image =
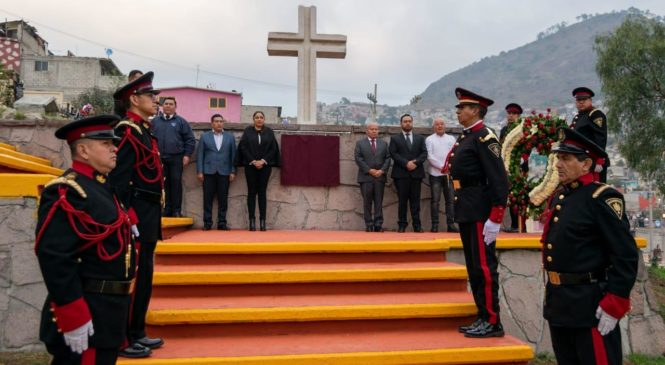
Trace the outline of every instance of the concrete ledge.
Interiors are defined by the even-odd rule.
[[[467,280],[467,272],[465,266],[457,266],[407,269],[372,269],[340,270],[304,270],[282,271],[256,271],[184,272],[154,272],[153,285],[202,285],[268,283],[303,283],[326,282],[360,282],[383,281],[430,280],[457,279]]]
[[[534,357],[533,349],[527,345],[515,345],[511,346],[495,346],[454,348],[427,350],[407,351],[371,352],[289,355],[238,357],[215,357],[180,359],[158,359],[152,358],[131,360],[127,359],[118,360],[117,365],[184,365],[188,364],[209,365],[317,365],[325,364],[330,365],[401,365],[406,363],[424,365],[442,365],[483,363],[492,364],[504,363],[509,364],[525,364]]]
[[[5,197],[33,197],[38,198],[44,185],[57,176],[46,174],[24,174],[4,173],[0,173],[0,196]]]
[[[540,236],[528,237],[521,237],[511,238],[501,234],[497,240],[496,248],[500,250],[515,249],[534,249],[539,250],[543,247],[540,241]],[[447,239],[448,242],[451,249],[462,249],[462,244],[461,239]],[[647,246],[647,242],[646,238],[640,237],[636,237],[637,248],[644,248]]]
[[[29,173],[44,174],[48,174],[58,176],[62,174],[64,170],[56,168],[50,166],[46,166],[42,164],[18,158],[4,154],[0,154],[0,165],[5,166],[12,169],[22,171]]]
[[[294,307],[266,308],[201,309],[173,310],[159,310],[149,311],[146,320],[149,325],[232,323],[279,322],[293,322],[316,321],[380,319],[429,318],[469,317],[477,314],[477,308],[473,302],[466,303],[436,303],[414,304],[376,305],[357,305]]]

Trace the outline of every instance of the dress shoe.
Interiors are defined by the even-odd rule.
[[[172,216],[177,218],[181,218],[182,217],[182,213],[180,212],[174,212]]]
[[[152,353],[151,349],[140,344],[135,342],[129,346],[119,351],[118,354],[119,357],[132,358],[142,358],[149,357]]]
[[[170,217],[172,216],[172,212],[167,210],[163,210],[162,212],[162,216],[165,217]]]
[[[260,219],[260,231],[265,231],[267,230],[266,225],[266,220],[264,219]]]
[[[250,218],[249,221],[249,231],[256,231],[256,229],[255,218]]]
[[[376,232],[382,232],[384,231],[382,227],[383,226],[374,226],[373,231]]]
[[[135,344],[137,343],[147,348],[151,349],[155,349],[161,347],[164,343],[163,339],[161,338],[149,338],[147,337],[148,336],[135,340]]]
[[[447,232],[452,232],[459,233],[459,229],[453,225],[448,225],[447,228]]]
[[[369,225],[366,225],[366,232],[373,232],[374,230],[373,226]]]
[[[421,226],[417,225],[419,226],[414,226],[413,231],[417,233],[423,233],[424,231]]]
[[[501,337],[505,335],[502,325],[499,323],[495,324],[491,324],[488,322],[484,321],[474,328],[466,332],[465,333],[465,337],[476,338]]]
[[[217,229],[217,230],[228,231],[231,229],[225,224],[218,224]]]
[[[430,232],[434,233],[438,232],[438,224],[432,224],[432,226]]]
[[[404,226],[399,226],[398,229],[398,233],[404,233],[406,229],[406,227]]]
[[[208,231],[211,230],[212,226],[212,224],[204,224],[203,229],[204,231]]]
[[[458,327],[458,332],[461,333],[465,333],[473,329],[477,326],[483,322],[483,320],[479,318],[477,318],[474,322],[468,325]]]

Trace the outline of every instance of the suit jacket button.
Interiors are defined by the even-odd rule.
[[[552,262],[553,260],[551,256],[547,256],[547,262]]]
[[[554,246],[550,243],[548,243],[547,246],[547,248],[551,250],[553,247]]]
[[[562,194],[559,195],[559,200],[563,200],[565,196]]]
[[[562,205],[556,205],[556,207],[555,207],[557,211],[560,211],[562,207],[560,206]]]
[[[554,217],[553,221],[555,222],[555,223],[559,221],[559,218],[558,217]]]

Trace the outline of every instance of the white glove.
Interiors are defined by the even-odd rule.
[[[485,223],[483,231],[484,241],[487,245],[489,245],[495,241],[501,226],[500,223],[496,223],[488,219]]]
[[[88,349],[88,337],[94,335],[94,331],[92,322],[91,320],[86,323],[78,328],[68,332],[63,333],[65,344],[70,347],[72,351],[80,354]]]
[[[611,316],[607,313],[599,306],[596,311],[596,318],[599,319],[598,328],[599,333],[603,336],[607,335],[610,332],[615,328],[619,320]]]
[[[136,225],[132,225],[131,228],[132,233],[134,234],[135,238],[138,238],[139,236],[139,231]]]

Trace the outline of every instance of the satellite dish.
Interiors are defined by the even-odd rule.
[[[106,48],[105,50],[107,57],[109,57],[113,54],[113,50],[109,48]]]

